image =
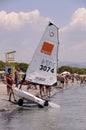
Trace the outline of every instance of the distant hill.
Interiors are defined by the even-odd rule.
[[[58,63],[58,67],[64,66],[77,67],[82,68],[86,68],[86,62],[76,62],[78,63],[74,62],[64,61],[59,61]]]

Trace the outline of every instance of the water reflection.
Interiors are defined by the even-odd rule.
[[[3,113],[2,116],[3,123],[1,125],[3,126],[0,128],[7,130],[11,130],[9,129],[14,130],[19,129],[24,130],[28,129],[32,130],[36,129],[34,130],[45,130],[47,128],[50,130],[54,129],[56,127],[55,124],[56,126],[57,114],[58,116],[57,112],[58,114],[57,110],[48,108],[39,109],[39,108],[34,109],[30,110],[32,109],[29,110],[21,108],[17,108],[10,112]]]

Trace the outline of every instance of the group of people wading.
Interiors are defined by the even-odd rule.
[[[41,98],[45,98],[49,99],[51,96],[51,91],[53,87],[52,86],[44,85],[39,85],[32,83],[31,83],[27,81],[21,82],[23,81],[23,77],[21,80],[20,73],[19,75],[20,70],[21,69],[17,68],[15,70],[14,76],[12,75],[11,70],[10,68],[9,68],[6,74],[5,82],[7,87],[7,93],[9,97],[9,101],[11,101],[11,99],[12,95],[15,102],[16,100],[15,95],[14,95],[12,87],[19,87],[19,84],[24,83],[22,84],[26,86],[26,90],[29,91],[30,89],[33,90],[37,90],[38,88],[37,94],[36,92],[35,96],[39,96]],[[64,75],[65,74],[59,74],[57,77],[57,85],[58,89],[59,87],[63,89],[68,85],[69,81],[71,81],[72,85],[76,79],[77,83],[79,80],[80,85],[82,85],[86,84],[86,77],[79,77],[81,76],[77,74],[77,75],[72,74],[68,74]]]
[[[10,68],[8,68],[8,70],[6,74],[5,82],[7,87],[7,94],[9,97],[9,101],[11,101],[13,95],[14,102],[15,100],[16,102],[15,94],[14,96],[13,89],[11,88],[15,87],[19,87],[19,84],[21,84],[23,79],[22,77],[22,80],[19,73],[20,71],[20,69],[18,68],[15,69],[14,76],[13,76]],[[34,90],[38,89],[39,91],[39,93],[36,93],[35,96],[39,96],[40,98],[44,98],[42,97],[46,96],[46,98],[50,98],[51,94],[51,86],[39,85],[33,84],[26,81],[23,82],[23,83],[26,87],[27,85],[26,90],[29,91],[29,89],[34,89],[32,90],[36,89]]]
[[[74,74],[60,74],[57,76],[57,80],[58,86],[59,87],[63,89],[68,86],[69,83],[73,85],[75,83],[81,84],[79,85],[82,86],[86,85],[86,75],[80,75],[76,73]]]
[[[41,85],[43,84],[38,85],[32,84],[28,84],[27,90],[30,89],[39,89],[39,93],[36,93],[35,96],[40,96],[42,98],[50,98],[51,96],[51,91],[52,87],[47,85]]]

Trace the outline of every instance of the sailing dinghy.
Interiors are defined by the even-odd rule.
[[[57,82],[57,70],[58,54],[58,47],[59,43],[58,32],[58,27],[52,23],[50,21],[45,31],[37,48],[30,63],[25,76],[24,79],[32,83],[40,85],[40,84],[42,85],[46,85],[51,86]],[[21,89],[21,87],[19,88],[14,88],[13,90],[16,95],[20,97],[21,97],[19,101],[18,102],[19,105],[23,105],[23,99],[32,101],[37,104],[43,107],[46,106],[50,106],[48,105],[54,104],[54,103],[49,102],[45,100],[39,98]],[[58,104],[57,107],[60,107]]]

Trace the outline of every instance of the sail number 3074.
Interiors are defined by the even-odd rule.
[[[48,72],[54,73],[54,68],[49,67],[45,65],[40,65],[40,70]]]

